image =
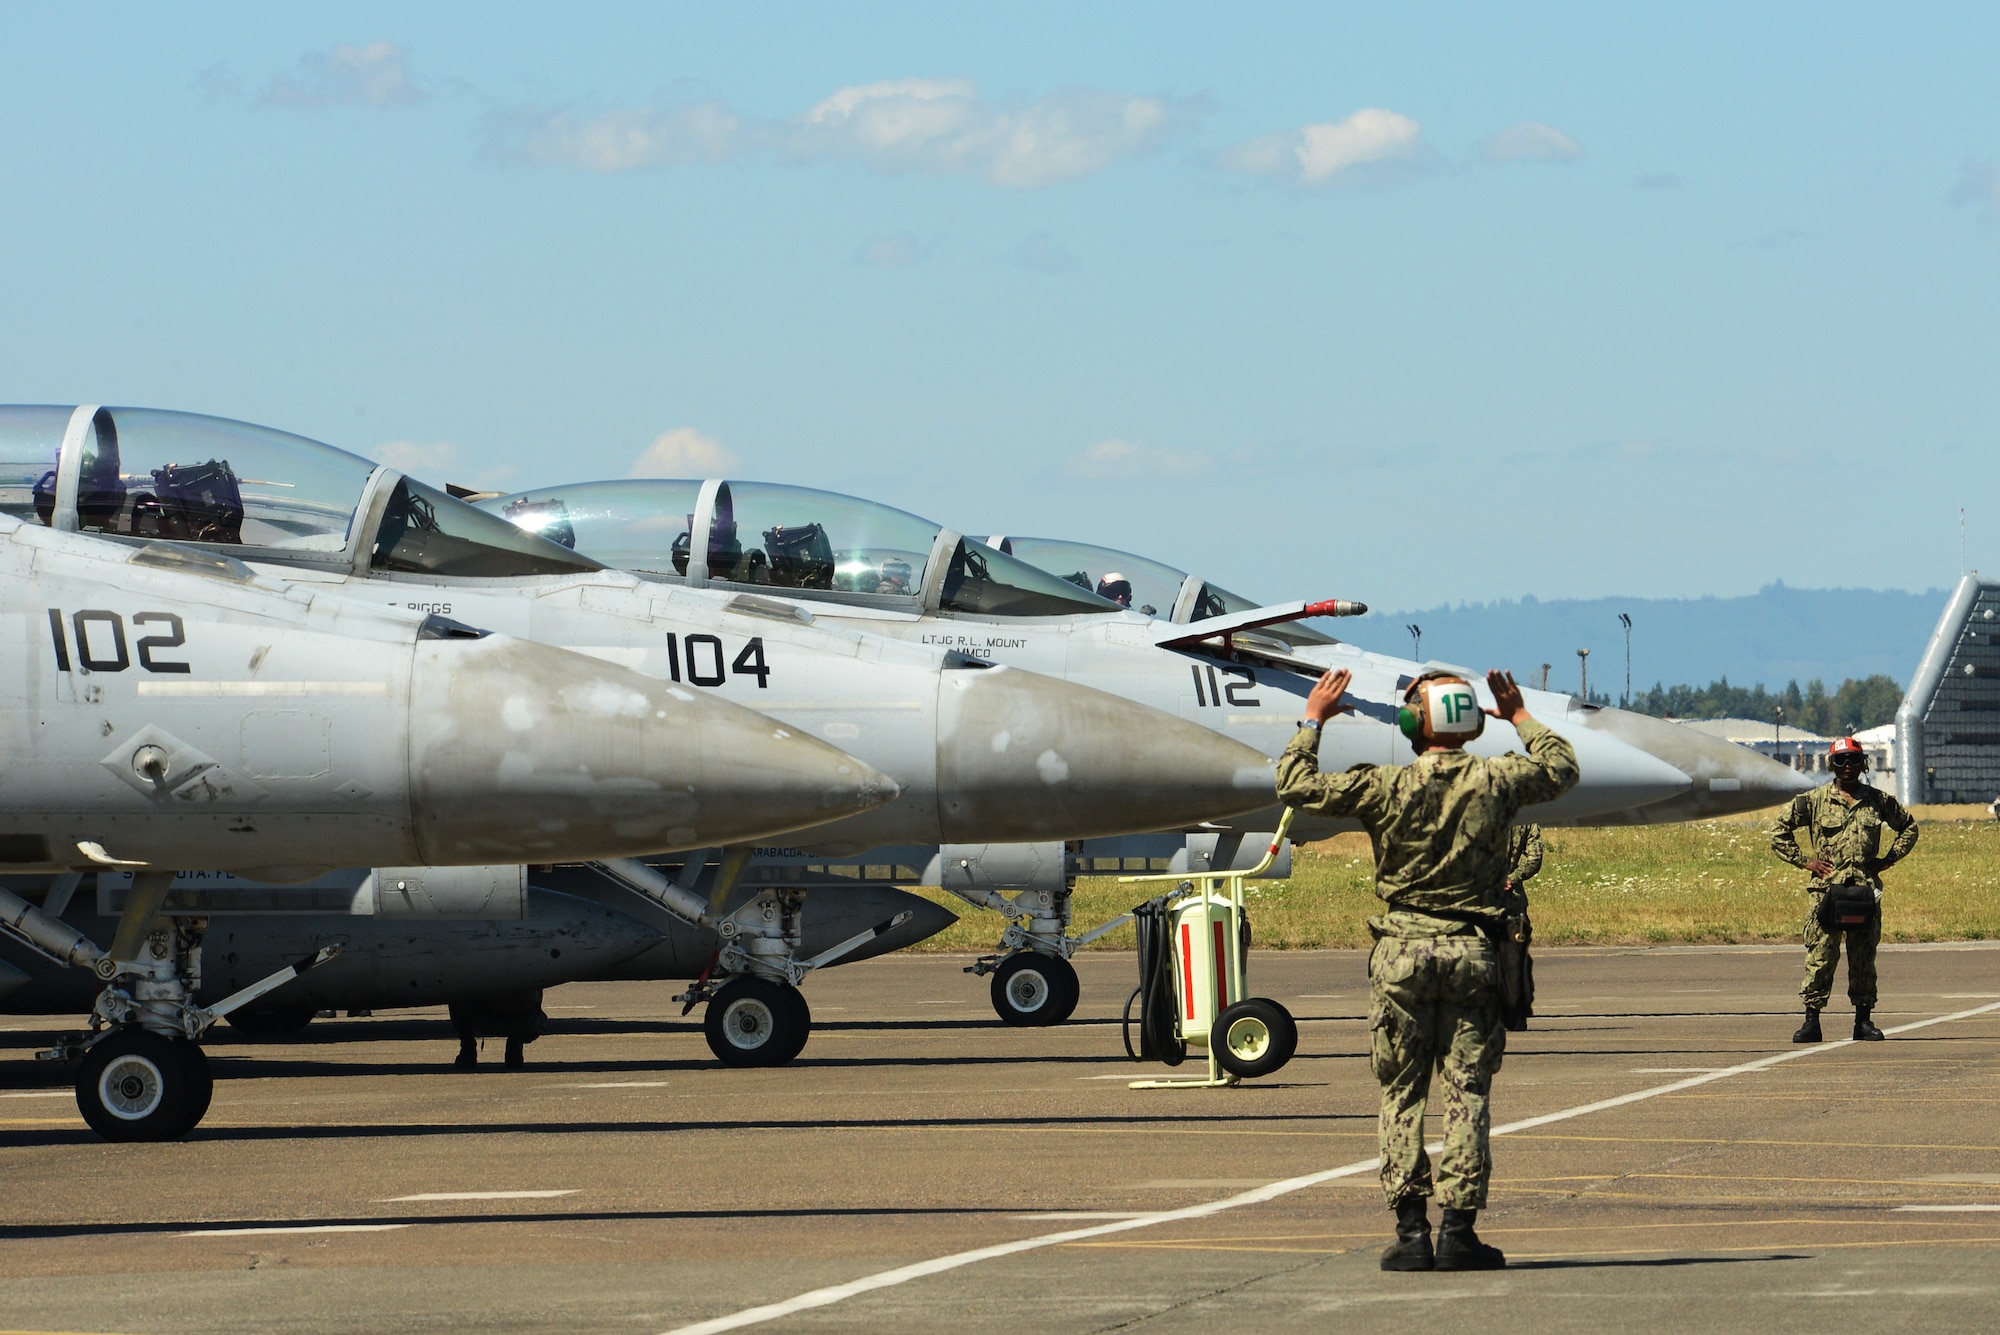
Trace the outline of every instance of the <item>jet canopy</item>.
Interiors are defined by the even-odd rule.
[[[94,532],[120,538],[226,546],[238,557],[330,566],[360,573],[405,572],[436,576],[546,575],[600,569],[598,563],[510,525],[383,465],[301,436],[236,421],[173,411],[122,407],[0,406],[0,511],[64,530]]]
[[[480,508],[604,564],[665,581],[725,587],[772,587],[827,600],[904,609],[1004,616],[1043,616],[1117,612],[1119,605],[920,517],[860,498],[795,486],[727,480],[634,479],[562,485],[479,501]]]
[[[1081,587],[1123,602],[1140,612],[1179,624],[1189,624],[1265,606],[1185,572],[1141,556],[1089,544],[1052,539],[995,535],[987,539],[988,545]],[[1295,622],[1259,628],[1257,633],[1295,645],[1323,645],[1337,643],[1334,638]]]

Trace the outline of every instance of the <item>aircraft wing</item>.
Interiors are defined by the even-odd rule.
[[[1207,619],[1190,624],[1163,624],[1158,629],[1154,642],[1158,648],[1197,648],[1208,642],[1224,643],[1233,633],[1315,617],[1337,617],[1363,615],[1368,610],[1366,604],[1347,600],[1332,599],[1314,602],[1288,602]]]

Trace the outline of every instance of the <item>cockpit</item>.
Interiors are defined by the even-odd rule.
[[[1003,616],[1044,616],[1118,612],[1119,604],[912,514],[855,497],[779,484],[722,480],[631,479],[556,486],[478,501],[480,508],[604,564],[660,580],[726,587],[770,587],[858,605]]]
[[[1264,606],[1197,577],[1148,558],[1095,545],[1050,539],[996,535],[987,539],[988,545],[1081,587],[1115,599],[1125,599],[1135,610],[1180,624],[1194,623]],[[1300,622],[1263,627],[1256,633],[1295,645],[1328,645],[1339,641]]]
[[[297,435],[231,420],[164,410],[116,407],[0,406],[0,512],[63,530],[93,532],[115,538],[229,547],[234,556],[371,573],[397,572],[437,576],[549,575],[601,569],[599,563],[521,529],[375,462]]]

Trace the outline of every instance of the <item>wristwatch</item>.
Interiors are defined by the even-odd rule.
[[[1302,718],[1299,722],[1298,726],[1304,728],[1311,728],[1317,730],[1321,729],[1322,725],[1320,721],[1314,720],[1307,718]]]

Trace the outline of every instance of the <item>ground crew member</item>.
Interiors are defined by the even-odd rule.
[[[1509,823],[1523,806],[1553,799],[1578,782],[1577,758],[1570,744],[1531,717],[1511,674],[1488,673],[1497,709],[1485,712],[1513,723],[1530,756],[1473,757],[1462,749],[1484,726],[1471,685],[1455,674],[1429,671],[1410,683],[1397,721],[1418,754],[1410,766],[1358,765],[1338,775],[1320,773],[1317,757],[1322,725],[1338,712],[1351,675],[1344,669],[1325,674],[1307,698],[1306,718],[1278,762],[1279,800],[1304,811],[1357,818],[1369,832],[1376,860],[1376,892],[1389,909],[1370,921],[1371,1057],[1382,1092],[1379,1134],[1383,1194],[1398,1218],[1397,1238],[1380,1259],[1383,1270],[1472,1270],[1504,1267],[1503,1253],[1479,1240],[1473,1227],[1490,1179],[1488,1093],[1504,1051],[1497,950],[1480,925],[1498,922],[1509,862]],[[1435,1177],[1423,1141],[1423,1118],[1434,1068],[1444,1080],[1444,1145]],[[1435,1191],[1444,1208],[1436,1249],[1431,1242],[1426,1199]]]
[[[1770,837],[1771,849],[1782,859],[1811,873],[1810,902],[1803,930],[1808,966],[1799,992],[1805,1006],[1805,1020],[1792,1039],[1799,1044],[1822,1041],[1819,1013],[1829,1002],[1843,935],[1848,948],[1848,995],[1855,1008],[1853,1039],[1873,1041],[1885,1037],[1870,1017],[1877,1000],[1876,949],[1882,932],[1879,910],[1865,928],[1830,932],[1819,923],[1819,907],[1830,886],[1867,885],[1880,897],[1880,872],[1904,858],[1916,845],[1919,831],[1913,816],[1891,795],[1861,782],[1867,763],[1864,748],[1851,737],[1836,738],[1828,752],[1833,781],[1794,798],[1774,823]],[[1897,834],[1886,855],[1878,856],[1880,835],[1884,825]],[[1802,852],[1794,835],[1801,828],[1811,829],[1812,855]]]
[[[1510,915],[1524,916],[1528,910],[1525,883],[1540,872],[1545,852],[1540,827],[1534,824],[1518,824],[1509,828],[1508,870],[1504,888],[1504,907]]]

